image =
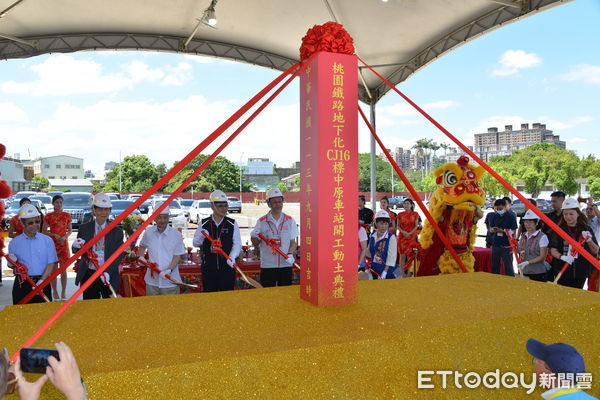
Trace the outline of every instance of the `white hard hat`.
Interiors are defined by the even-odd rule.
[[[171,213],[170,207],[168,206],[164,208],[159,214],[160,215],[170,215]]]
[[[40,216],[40,213],[36,207],[31,204],[24,204],[19,210],[18,215],[20,219],[34,218],[35,217]]]
[[[97,193],[94,197],[93,201],[93,205],[98,207],[105,208],[111,208],[112,206],[111,200],[107,194],[102,192],[103,193]]]
[[[266,193],[266,200],[268,200],[274,197],[283,197],[283,195],[281,191],[277,188],[270,188]]]
[[[390,216],[388,212],[384,210],[379,210],[375,215],[375,219],[383,218],[390,219]]]
[[[566,198],[563,203],[561,208],[562,210],[571,209],[578,209],[580,206],[579,202],[576,199],[572,198],[568,197],[570,198]]]
[[[219,190],[216,190],[210,194],[209,199],[212,202],[227,202],[228,200],[226,195],[223,191]]]
[[[531,210],[527,210],[527,211],[523,217],[522,219],[525,220],[536,220],[540,218]]]

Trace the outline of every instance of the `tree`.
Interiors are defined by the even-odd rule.
[[[283,182],[279,182],[277,186],[278,189],[283,193],[288,192],[288,189],[285,183]]]
[[[233,163],[224,157],[218,155],[203,171],[200,175],[196,177],[184,191],[191,191],[193,186],[194,191],[209,192],[219,189],[225,192],[234,192],[239,190],[239,183],[240,169]],[[167,186],[165,191],[173,192],[210,156],[202,154],[194,159],[177,174],[173,177]]]
[[[49,181],[46,177],[40,176],[36,176],[32,178],[32,181],[37,188],[38,189],[43,189],[48,187],[49,185]]]
[[[387,192],[391,192],[391,177],[390,164],[385,162],[381,157],[376,157],[376,191]],[[370,153],[361,153],[359,156],[359,191],[367,192],[370,191]]]
[[[121,173],[122,191],[129,192],[143,192],[150,188],[158,179],[158,174],[156,168],[145,155],[126,156],[121,164],[117,163],[107,175],[106,179],[105,190],[110,192],[113,191],[119,191],[120,187],[119,176],[119,172]]]
[[[580,160],[573,151],[563,149],[555,145],[540,143],[513,152],[512,156],[493,157],[489,164],[497,172],[514,185],[517,179],[524,181],[525,191],[536,197],[540,194],[547,182],[551,183],[561,190],[570,195],[576,194],[578,187],[576,180],[581,173]],[[494,177],[484,177],[484,188],[494,195],[507,193],[506,189],[501,188],[498,183],[494,183]]]
[[[596,176],[592,177],[589,177],[587,183],[590,194],[590,196],[596,200],[600,198],[600,176]]]

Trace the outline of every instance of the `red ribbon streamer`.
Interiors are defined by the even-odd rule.
[[[364,121],[370,130],[373,136],[388,159],[388,160],[407,188],[426,216],[428,220],[432,225],[435,231],[444,244],[446,248],[460,267],[463,272],[467,273],[468,271],[458,256],[456,252],[445,235],[441,230],[439,226],[415,190],[410,182],[398,166],[393,158],[376,133],[372,125],[370,124],[360,106],[358,106],[358,110]]]
[[[245,122],[216,150],[194,172],[165,202],[138,228],[96,272],[90,279],[82,284],[79,290],[62,305],[18,350],[11,358],[11,362],[15,362],[21,348],[31,346],[71,305],[84,290],[88,288],[95,279],[125,250],[162,211],[174,198],[178,196],[227,145],[297,76],[307,67],[314,56],[302,64],[298,63],[288,69],[255,96],[206,139],[201,144],[209,140],[205,147],[209,144],[251,107],[263,97],[278,83],[282,81],[284,77],[300,64],[300,68],[251,114]],[[71,263],[74,257],[79,258],[87,245],[86,251],[103,236],[107,234],[112,227],[121,221],[141,203],[139,200],[148,198],[157,190],[164,185],[163,179],[175,169],[175,166],[169,173],[155,184],[127,209],[88,242],[63,266],[52,275],[54,278]],[[191,161],[189,155],[176,165],[187,164]],[[193,152],[201,146],[199,145]]]
[[[81,247],[80,250],[59,267],[55,272],[51,274],[48,282],[53,280],[77,259],[81,257],[88,250],[99,240],[107,234],[154,193],[167,183],[173,176],[179,172],[227,129],[269,92],[301,63],[297,63],[284,72],[239,109],[210,135],[177,164],[139,198],[90,240]],[[229,142],[259,113],[257,111],[232,136]],[[29,301],[34,296],[30,294],[23,299],[19,304]],[[214,159],[218,153],[214,152],[202,165],[207,165],[206,161]],[[193,174],[191,179],[185,180],[188,182],[184,188],[197,176]],[[165,207],[175,196],[171,196],[168,201],[162,203]],[[40,290],[47,284],[46,280],[38,289]],[[294,78],[304,67],[304,66],[294,74]],[[131,237],[137,238],[134,233]],[[120,255],[121,250],[115,254]],[[280,90],[274,93],[279,94]],[[160,210],[165,209],[162,206]],[[271,97],[268,102],[272,101]],[[287,86],[288,82],[283,87]],[[144,224],[141,226],[148,226]]]
[[[28,274],[28,270],[27,266],[19,262],[8,257],[8,255],[3,255],[9,262],[15,266],[15,274],[19,275],[21,279],[21,285],[23,281],[27,281],[31,286],[33,290],[37,287],[36,283],[32,280]],[[45,302],[50,302],[47,296],[42,292],[38,294],[43,298]]]
[[[521,262],[518,252],[518,242],[514,236],[512,231],[509,229],[505,229],[504,231],[507,236],[509,239],[510,246],[516,259],[517,263],[518,264],[522,263]]]
[[[284,258],[287,259],[288,255],[283,252],[277,245],[275,240],[266,238],[263,234],[259,233],[258,232],[258,237],[271,247],[273,255],[277,253]],[[299,269],[300,269],[300,266],[296,263],[294,261],[293,265]]]
[[[435,126],[454,142],[477,163],[493,176],[508,190],[525,204],[528,204],[528,200],[522,195],[488,165],[473,152],[433,118],[428,114],[409,98],[400,91],[391,83],[360,58],[356,56],[360,61],[389,87],[397,93]],[[577,241],[572,238],[535,206],[531,206],[531,210],[539,217],[556,233],[576,249],[578,253],[585,257],[594,267],[600,270],[600,262],[580,245]]]

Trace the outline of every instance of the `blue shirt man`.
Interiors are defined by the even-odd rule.
[[[19,211],[19,217],[24,227],[24,232],[20,235],[14,238],[9,244],[9,257],[26,266],[28,275],[34,283],[38,283],[49,276],[55,267],[58,260],[54,243],[50,237],[39,233],[41,217],[36,208],[30,204],[25,204]],[[13,304],[16,304],[28,294],[33,288],[27,280],[22,280],[20,275],[17,274],[14,282],[12,291],[13,299]],[[51,285],[47,285],[44,289],[44,292],[48,298],[51,298]],[[42,302],[44,300],[40,296],[36,296],[31,299],[30,303]]]

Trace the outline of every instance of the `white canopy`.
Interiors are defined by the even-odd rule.
[[[299,1],[279,0],[219,0],[216,5],[217,30],[197,22],[210,4],[209,0],[0,0],[0,59],[24,58],[47,53],[63,53],[87,50],[148,50],[199,54],[235,60],[280,70],[284,70],[298,61],[301,39],[310,27],[332,20],[342,23],[354,39],[357,54],[393,83],[398,84],[441,55],[492,29],[569,0],[308,0]],[[389,89],[371,73],[361,69],[368,90],[361,84],[360,99],[369,104],[375,104]]]

